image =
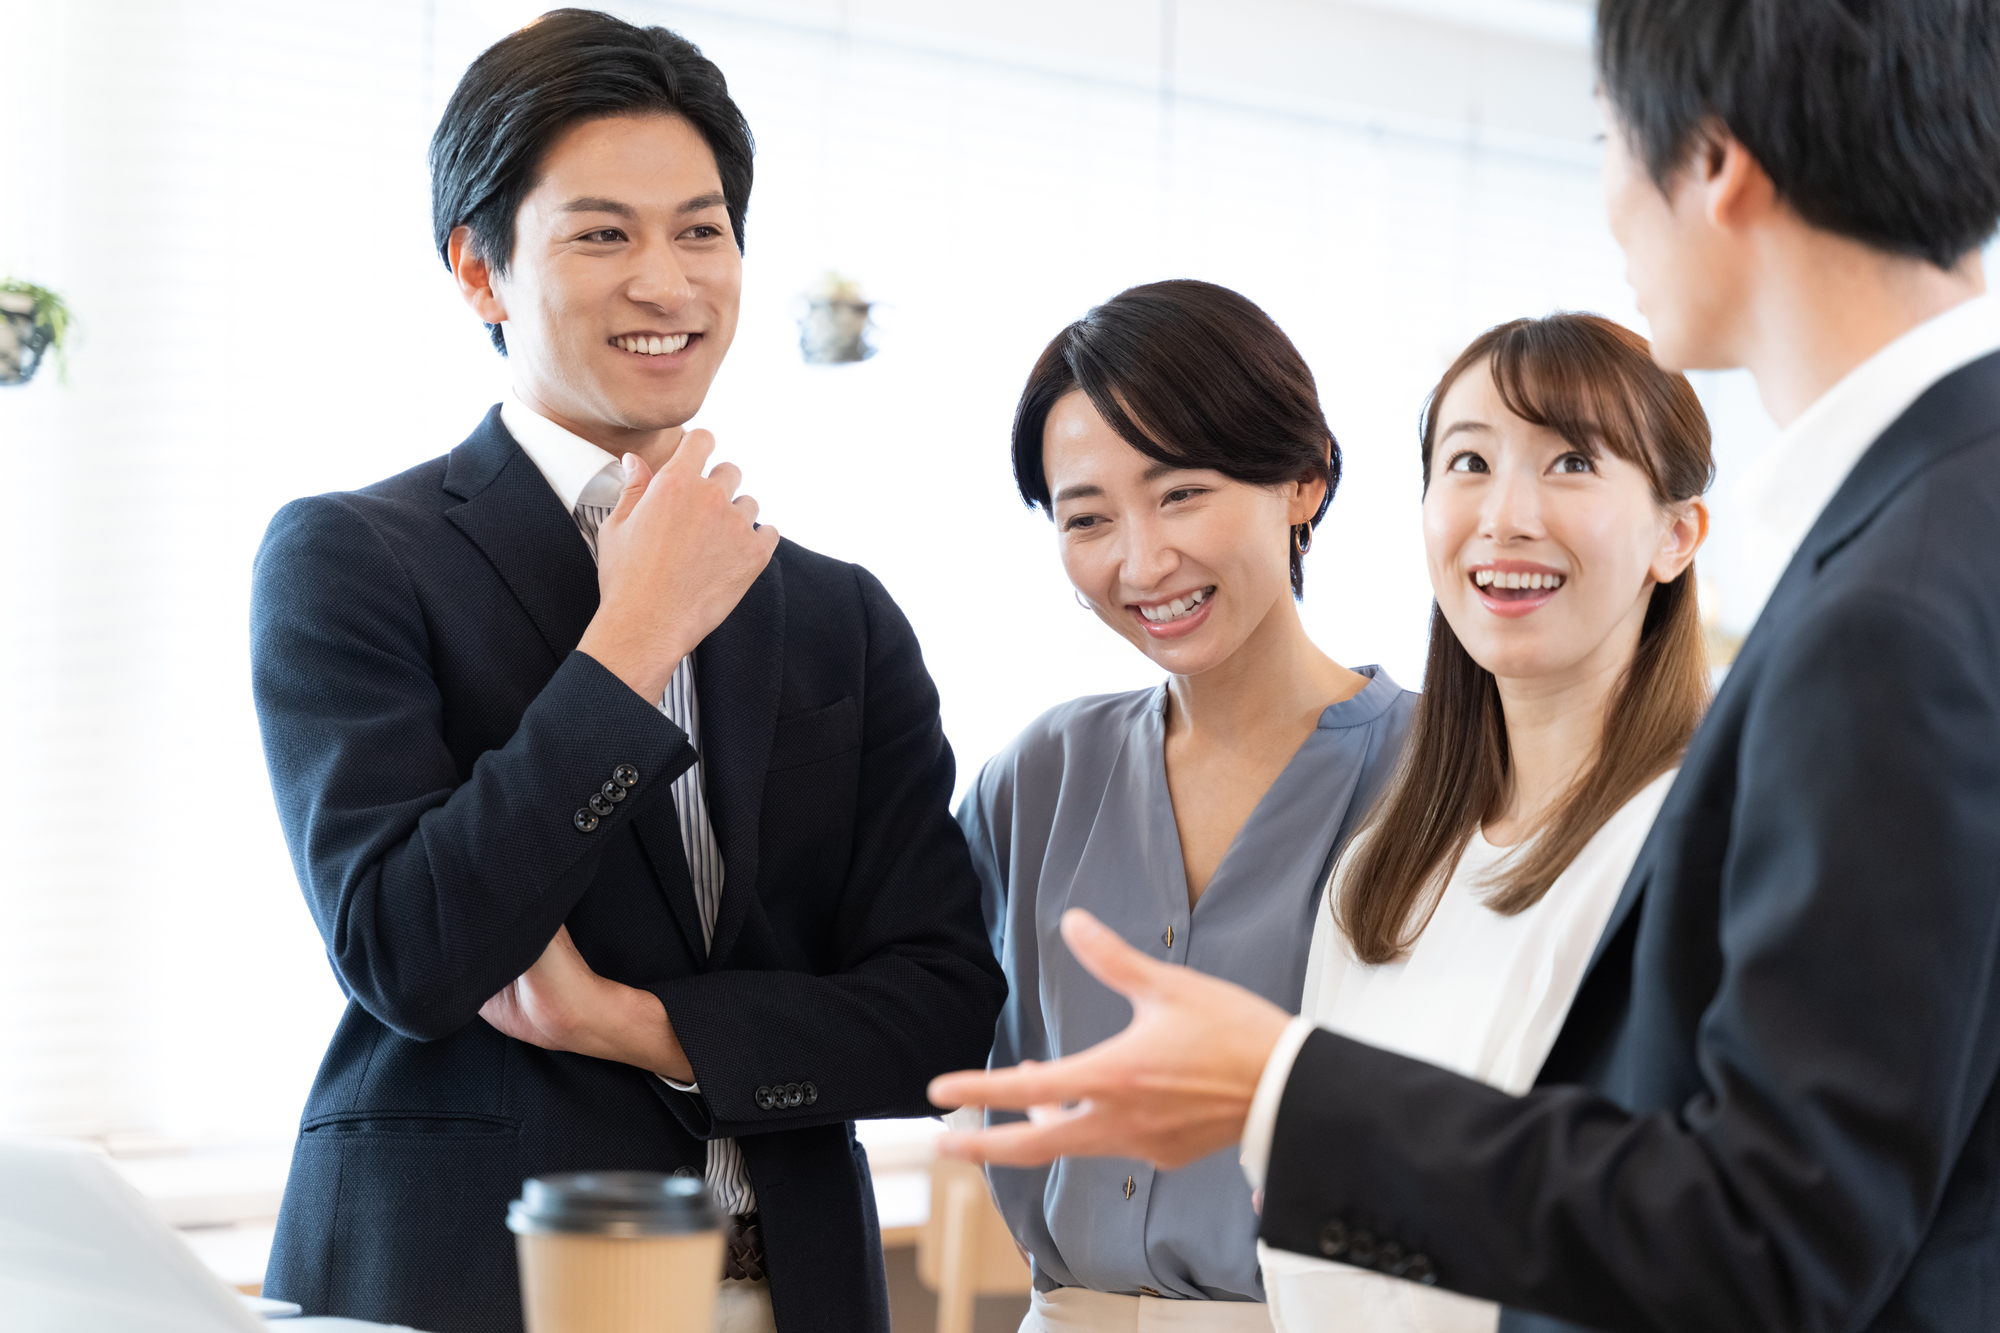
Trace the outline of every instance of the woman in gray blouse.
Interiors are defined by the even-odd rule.
[[[1247,298],[1212,284],[1178,280],[1129,289],[1063,330],[1039,358],[1017,409],[1012,447],[1020,494],[1054,520],[1062,562],[1081,602],[1168,674],[1157,688],[1074,700],[1045,713],[985,767],[959,812],[986,889],[988,918],[1012,987],[991,1055],[994,1067],[1058,1057],[1113,1036],[1128,1020],[1130,1006],[1075,965],[1056,932],[1063,910],[1083,905],[1137,946],[1243,985],[1290,1009],[1299,1003],[1318,894],[1337,844],[1360,820],[1394,765],[1415,699],[1375,666],[1349,671],[1313,646],[1299,618],[1303,557],[1339,480],[1340,458],[1307,367],[1283,332]],[[1266,1329],[1252,1198],[1231,1152],[1160,1173],[1135,1160],[1063,1160],[1045,1169],[992,1171],[995,1196],[1036,1271],[1028,1330]]]

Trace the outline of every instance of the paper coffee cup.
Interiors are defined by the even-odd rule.
[[[698,1179],[642,1172],[566,1173],[525,1181],[522,1197],[510,1204],[507,1225],[516,1235],[526,1333],[709,1333],[723,1265],[723,1235],[705,1189]]]

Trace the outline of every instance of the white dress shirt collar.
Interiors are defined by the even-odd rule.
[[[622,463],[609,452],[553,422],[527,405],[512,391],[500,407],[503,426],[527,454],[561,500],[566,511],[572,512],[589,487],[591,503],[614,505],[624,482]],[[604,482],[591,485],[609,471],[608,501],[599,497],[607,490]]]
[[[1952,372],[2000,348],[2000,297],[1981,296],[1957,305],[1900,336],[1846,375],[1780,434],[1774,443],[1748,468],[1733,492],[1757,529],[1755,541],[1778,569],[1788,563],[1836,492],[1874,441],[1928,389]]]

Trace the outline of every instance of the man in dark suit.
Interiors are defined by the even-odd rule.
[[[1790,563],[1729,673],[1634,868],[1536,1089],[1523,1098],[1309,1026],[1219,982],[1150,961],[1083,917],[1065,923],[1072,945],[1137,1011],[1122,1036],[1056,1066],[939,1080],[940,1105],[1086,1103],[1081,1110],[954,1141],[949,1151],[1010,1165],[1078,1153],[1148,1157],[1171,1166],[1241,1138],[1245,1169],[1262,1188],[1266,1242],[1503,1302],[1508,1330],[1960,1330],[2000,1328],[2000,533],[2000,306],[1985,295],[1979,248],[2000,217],[2000,4],[1990,0],[1603,0],[1597,32],[1607,113],[1606,206],[1663,365],[1748,367],[1784,432],[1751,480],[1750,508]]]
[[[295,501],[274,518],[257,560],[252,620],[255,691],[275,792],[295,865],[349,1003],[312,1090],[293,1159],[266,1289],[316,1312],[397,1321],[441,1333],[519,1328],[521,1316],[506,1206],[526,1177],[577,1169],[643,1169],[705,1176],[731,1227],[723,1310],[729,1328],[888,1330],[887,1298],[869,1172],[851,1120],[924,1113],[930,1076],[984,1058],[1005,987],[981,926],[977,881],[948,806],[954,775],[932,688],[907,621],[869,573],[778,540],[725,463],[703,474],[714,440],[681,427],[701,403],[735,330],[752,144],[719,71],[676,35],[573,9],[548,16],[481,55],[448,105],[432,148],[436,239],[464,294],[508,356],[513,392],[451,453],[360,491]]]

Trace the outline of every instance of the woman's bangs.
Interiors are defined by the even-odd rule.
[[[1642,469],[1658,491],[1657,464],[1644,447],[1644,433],[1634,407],[1641,386],[1596,340],[1562,336],[1569,331],[1532,325],[1511,330],[1494,349],[1491,362],[1493,381],[1509,411],[1526,422],[1554,431],[1570,444],[1594,459],[1605,451]]]

